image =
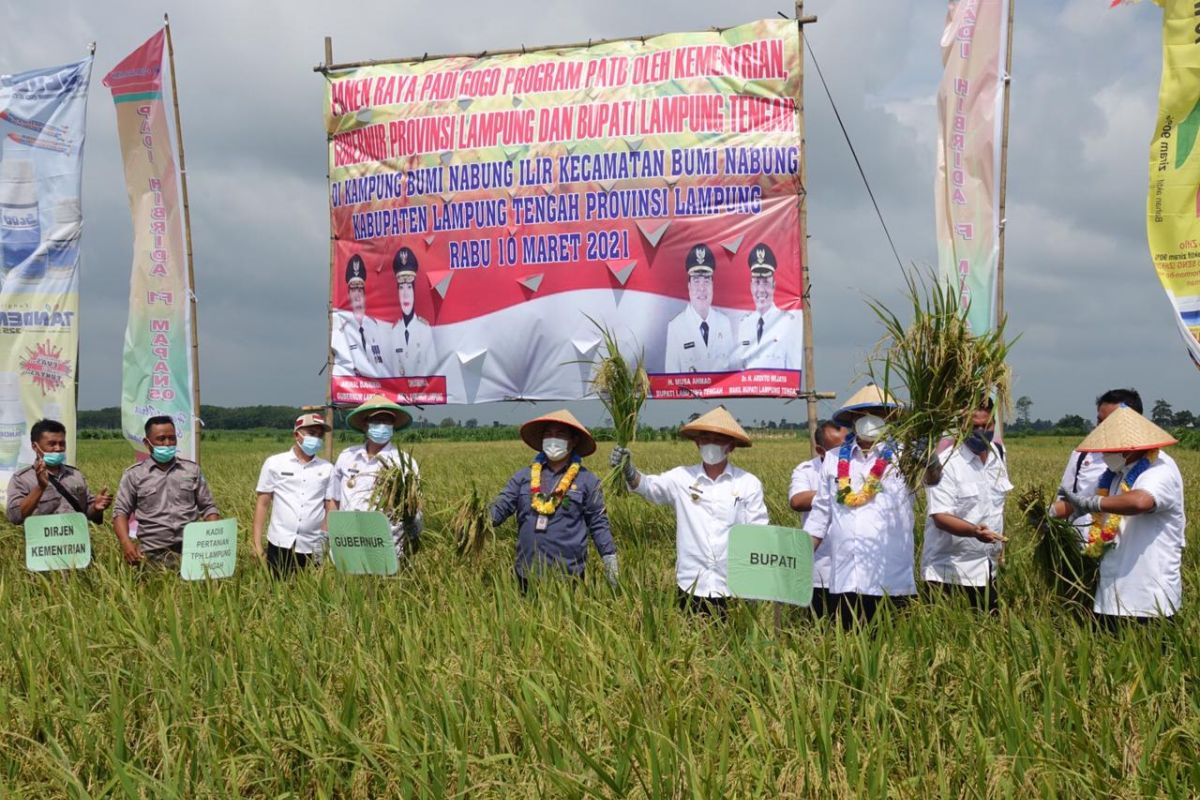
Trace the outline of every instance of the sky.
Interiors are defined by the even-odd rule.
[[[465,52],[730,26],[794,10],[789,3],[754,0],[555,2],[548,0],[318,3],[311,0],[240,2],[221,0],[163,6],[108,0],[0,4],[0,74],[77,60],[93,40],[98,46],[89,103],[84,182],[85,229],[81,273],[81,408],[119,405],[122,342],[126,317],[132,234],[112,103],[99,78],[159,27],[163,10],[171,14],[188,170],[196,270],[203,402],[221,405],[322,403],[325,393],[328,232],[322,77],[311,70],[323,57],[323,36],[332,36],[335,62]],[[1020,335],[1012,353],[1014,396],[1029,395],[1034,418],[1091,413],[1095,396],[1108,387],[1135,386],[1145,398],[1200,411],[1194,396],[1200,377],[1189,362],[1147,251],[1145,213],[1148,148],[1153,133],[1161,60],[1160,11],[1151,4],[1108,10],[1108,0],[1016,0],[1008,184],[1006,295],[1010,334]],[[905,265],[936,264],[933,199],[937,89],[945,5],[933,0],[889,0],[884,3],[808,0],[804,11],[819,18],[805,30]],[[817,386],[844,399],[863,381],[866,359],[881,332],[866,302],[903,303],[901,275],[809,57],[805,68],[812,308]],[[425,417],[515,421],[561,403],[426,407]],[[742,421],[804,418],[803,403],[759,400],[729,404]],[[656,400],[642,415],[652,425],[671,424],[712,404]],[[597,401],[570,404],[588,424],[603,418]],[[837,406],[823,400],[822,417]]]

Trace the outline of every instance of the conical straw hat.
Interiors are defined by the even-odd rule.
[[[726,436],[734,440],[736,447],[750,447],[752,443],[748,435],[736,420],[722,405],[684,425],[680,429],[679,434],[685,438],[694,440],[700,433],[712,433]]]
[[[853,394],[833,416],[833,420],[844,426],[848,426],[852,424],[855,414],[875,410],[884,412],[881,416],[887,418],[899,410],[900,404],[889,394],[885,394],[876,384],[868,384]]]
[[[386,411],[394,415],[394,429],[399,430],[407,427],[412,421],[411,415],[401,407],[384,395],[378,394],[372,396],[348,415],[347,420],[351,426],[361,431],[366,431],[366,419],[373,413],[379,411]]]
[[[1080,452],[1117,452],[1135,450],[1151,450],[1176,444],[1178,440],[1173,437],[1166,431],[1132,409],[1124,406],[1114,411],[1087,436],[1076,450]]]
[[[596,446],[595,440],[586,427],[581,423],[565,408],[527,421],[520,427],[520,436],[527,445],[539,453],[542,449],[543,431],[548,423],[554,422],[569,426],[577,431],[580,435],[580,440],[573,452],[581,458],[588,456],[595,452]]]

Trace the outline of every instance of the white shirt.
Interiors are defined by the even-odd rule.
[[[937,485],[926,488],[927,510],[921,565],[922,578],[927,581],[978,587],[986,586],[995,570],[1003,545],[999,542],[988,544],[971,537],[957,536],[942,530],[933,521],[934,514],[949,514],[975,525],[983,524],[997,533],[1003,533],[1006,497],[1013,487],[1009,479],[1006,466],[996,447],[992,446],[986,462],[963,445],[941,455],[943,470],[941,481]]]
[[[828,588],[832,593],[855,593],[879,596],[884,594],[894,596],[916,594],[914,573],[913,496],[893,465],[889,465],[882,478],[880,491],[870,503],[854,508],[836,502],[839,447],[828,451],[822,464],[818,492],[805,529],[811,536],[824,539],[821,546],[830,548],[831,570]],[[852,491],[860,490],[875,461],[880,445],[865,454],[856,442],[852,446],[849,464]]]
[[[417,463],[400,452],[391,441],[373,458],[368,456],[365,444],[353,445],[342,451],[335,462],[326,495],[327,499],[338,502],[340,511],[370,511],[369,501],[374,488],[376,474],[388,464],[399,464],[404,458],[412,469],[419,474]]]
[[[747,369],[759,368],[801,370],[803,352],[802,329],[799,318],[790,312],[785,312],[773,305],[762,315],[756,310],[742,317],[738,324],[736,340],[738,366]],[[757,332],[760,319],[763,324],[761,340]]]
[[[1100,479],[1106,470],[1102,453],[1085,453],[1073,452],[1068,462],[1060,485],[1064,488],[1083,496],[1090,496],[1096,494]],[[1082,541],[1086,542],[1088,529],[1091,523],[1091,515],[1083,515],[1073,522],[1080,532]]]
[[[331,345],[334,355],[333,375],[375,378],[388,377],[390,365],[386,363],[385,355],[388,333],[380,323],[372,317],[364,316],[360,324],[351,311],[338,310],[333,312]]]
[[[1154,497],[1157,506],[1152,512],[1122,517],[1122,529],[1115,543],[1106,551],[1101,560],[1093,610],[1100,614],[1131,616],[1172,616],[1180,606],[1182,590],[1181,566],[1186,526],[1182,477],[1175,461],[1161,452],[1155,462],[1139,476],[1132,489],[1146,491]],[[1111,494],[1120,494],[1119,475],[1114,479]]]
[[[702,320],[690,304],[669,322],[665,348],[665,373],[729,371],[733,368],[733,339],[732,328],[729,318],[714,308],[710,308],[706,319]],[[708,337],[706,345],[700,327],[703,322],[708,325]]]
[[[699,597],[716,597],[729,595],[727,580],[729,531],[736,524],[769,524],[761,483],[757,477],[727,463],[725,470],[714,481],[707,476],[702,465],[676,467],[660,475],[642,475],[636,492],[653,503],[674,506],[676,514],[677,542],[676,574],[678,587]]]
[[[273,494],[268,534],[268,541],[275,546],[306,554],[321,553],[326,535],[321,529],[325,516],[324,502],[333,465],[318,456],[305,462],[290,448],[285,452],[274,455],[265,460],[261,469],[256,492]]]
[[[390,376],[420,377],[434,375],[437,365],[437,360],[431,326],[421,317],[414,315],[409,324],[405,325],[403,317],[391,326],[389,337]]]
[[[820,482],[821,458],[815,457],[812,459],[801,463],[793,470],[788,495],[789,499],[799,493],[818,490]],[[830,576],[831,562],[829,547],[825,545],[824,540],[820,540],[813,554],[813,587],[827,588]],[[804,513],[801,519],[801,527],[807,531],[807,520],[810,514]]]

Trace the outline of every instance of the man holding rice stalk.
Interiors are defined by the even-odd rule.
[[[813,458],[798,465],[792,473],[789,491],[789,504],[792,509],[802,514],[802,529],[805,525],[817,493],[822,462],[829,450],[840,448],[849,432],[838,424],[830,420],[819,423],[814,433],[815,454]],[[817,546],[813,555],[813,594],[810,607],[815,616],[822,617],[831,612],[830,595],[828,589],[831,566],[828,547]]]
[[[729,590],[727,582],[729,533],[732,527],[739,524],[766,525],[769,521],[761,483],[757,477],[730,464],[729,456],[734,448],[751,446],[750,438],[732,415],[722,406],[679,428],[680,435],[697,443],[702,463],[694,466],[679,466],[660,475],[643,475],[634,466],[631,453],[624,447],[615,447],[610,460],[613,466],[621,465],[626,482],[634,491],[653,503],[674,506],[676,514],[677,573],[677,595],[680,609],[696,613],[725,615]]]
[[[850,629],[856,621],[869,622],[882,604],[904,605],[916,591],[914,574],[913,493],[896,466],[897,454],[896,444],[883,436],[889,420],[899,412],[899,403],[872,384],[858,390],[834,416],[834,421],[855,431],[840,447],[827,453],[821,468],[818,491],[804,529],[826,549],[831,559],[829,590],[843,629]]]
[[[405,410],[382,395],[374,395],[347,416],[348,424],[365,434],[364,444],[350,446],[341,452],[335,462],[326,493],[326,510],[365,511],[380,511],[389,517],[397,558],[403,560],[406,549],[413,550],[423,527],[422,515],[419,509],[419,471],[417,463],[409,454],[400,452],[391,441],[394,432],[410,425],[413,418]]]
[[[1064,486],[1053,510],[1057,516],[1092,515],[1084,554],[1101,559],[1093,609],[1101,623],[1112,629],[1122,620],[1145,621],[1173,616],[1180,606],[1182,590],[1181,566],[1185,537],[1184,485],[1177,464],[1159,449],[1178,443],[1174,437],[1131,408],[1121,407],[1113,411],[1080,444],[1078,452],[1100,453],[1106,467],[1094,494],[1080,494]]]
[[[618,558],[609,523],[600,478],[583,466],[582,459],[594,453],[597,446],[590,432],[565,408],[530,420],[521,426],[520,437],[536,454],[531,465],[517,471],[493,502],[490,511],[493,526],[498,526],[515,513],[518,527],[515,572],[522,595],[528,592],[530,578],[558,572],[577,578],[583,578],[587,557],[587,542],[590,537],[601,557],[606,579],[615,589],[618,578]]]

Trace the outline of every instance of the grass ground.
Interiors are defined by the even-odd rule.
[[[633,496],[609,501],[622,561],[622,589],[614,594],[602,580],[594,554],[588,582],[575,590],[553,583],[523,600],[511,581],[512,522],[503,527],[480,564],[459,563],[444,526],[450,505],[471,481],[493,493],[530,455],[519,443],[426,444],[414,449],[426,482],[429,534],[416,562],[396,579],[344,578],[327,569],[275,584],[249,558],[247,539],[258,467],[282,442],[221,440],[206,446],[204,468],[224,514],[237,516],[242,527],[238,573],[227,581],[193,584],[124,567],[109,527],[93,528],[95,562],[81,574],[27,574],[20,529],[0,525],[0,791],[14,797],[622,797],[1187,797],[1200,793],[1200,715],[1197,705],[1200,623],[1195,550],[1186,550],[1184,608],[1173,625],[1103,635],[1048,594],[1033,567],[1030,535],[1009,507],[1009,561],[999,580],[1003,612],[986,620],[953,603],[920,603],[870,632],[845,633],[791,610],[776,633],[769,606],[741,605],[726,624],[684,617],[673,606],[673,518]],[[773,522],[793,524],[785,496],[789,474],[808,446],[775,440],[736,454],[738,463],[763,478]],[[1014,441],[1008,453],[1015,485],[1055,484],[1075,441]],[[84,442],[80,460],[94,488],[115,484],[132,454],[124,442]],[[690,444],[658,442],[634,448],[640,468],[651,473],[696,458]],[[1194,515],[1200,508],[1200,453],[1178,452]]]

